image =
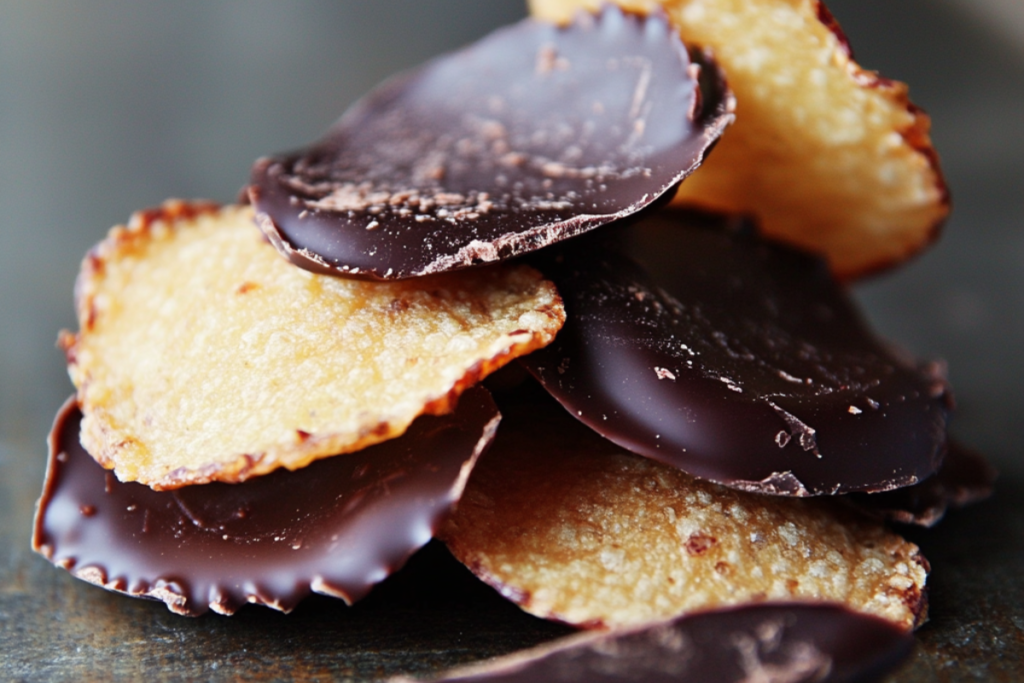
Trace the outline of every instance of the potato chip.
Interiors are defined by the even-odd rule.
[[[816,0],[615,0],[623,8],[645,13],[661,6],[689,46],[710,48],[723,68],[737,100],[736,121],[701,169],[682,185],[674,202],[754,215],[766,234],[826,255],[835,273],[847,279],[898,263],[930,243],[949,210],[949,196],[928,134],[930,119],[908,100],[907,86],[862,69],[853,59],[848,43],[826,7]],[[605,0],[529,0],[533,15],[566,22],[580,7],[595,9]]]
[[[504,266],[394,283],[374,283],[313,274],[290,265],[261,237],[249,207],[216,207],[176,202],[152,212],[135,215],[127,227],[116,227],[85,259],[76,289],[80,332],[61,336],[83,413],[82,442],[95,459],[125,481],[139,481],[159,490],[212,481],[235,482],[282,467],[297,469],[318,458],[353,451],[401,435],[417,415],[447,413],[462,390],[514,358],[550,342],[565,318],[555,287],[528,266]]]
[[[229,616],[246,604],[262,604],[287,613],[312,592],[333,596],[352,604],[402,565],[431,538],[458,501],[475,462],[493,439],[501,416],[488,391],[478,384],[462,394],[455,410],[445,415],[417,417],[404,435],[345,456],[322,459],[294,472],[281,469],[239,484],[214,483],[158,492],[136,482],[119,482],[80,446],[81,414],[73,397],[59,410],[49,438],[50,452],[42,494],[37,505],[32,548],[79,579],[123,594],[160,600],[174,613],[196,617],[210,610]]]
[[[533,405],[502,405],[504,419],[495,443],[473,473],[458,509],[440,535],[459,560],[501,593],[535,615],[588,627],[626,627],[706,609],[764,601],[831,601],[886,619],[908,630],[922,621],[925,609],[924,587],[928,565],[916,546],[833,501],[788,499],[737,491],[695,479],[675,469],[629,453],[594,434],[546,398],[538,397]]]

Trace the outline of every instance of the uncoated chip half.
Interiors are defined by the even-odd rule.
[[[134,216],[127,227],[117,227],[86,256],[77,286],[78,335],[64,333],[61,340],[83,412],[82,443],[95,459],[125,481],[138,481],[160,490],[213,481],[235,482],[282,467],[297,469],[320,457],[355,451],[402,434],[417,415],[447,413],[462,390],[517,356],[549,343],[565,319],[555,288],[529,267],[497,267],[400,283],[371,283],[308,273],[282,260],[254,226],[250,208],[175,203]]]
[[[756,216],[765,234],[827,256],[834,273],[847,279],[897,264],[932,242],[949,209],[949,195],[929,136],[930,118],[909,100],[907,86],[859,67],[837,22],[820,0],[616,0],[616,4],[635,12],[663,10],[688,46],[712,50],[736,96],[736,121],[701,170],[680,187],[676,203]],[[530,0],[531,11],[537,17],[566,21],[580,8],[597,9],[600,0]]]
[[[456,557],[484,580],[532,614],[588,627],[628,627],[706,609],[766,601],[832,601],[910,629],[923,620],[925,604],[923,593],[928,565],[916,546],[832,502],[786,499],[733,490],[695,479],[679,471],[626,452],[569,417],[558,405],[538,396],[532,402],[501,406],[504,419],[493,447],[473,473],[457,512],[440,534]]]
[[[487,390],[480,386],[468,388],[451,414],[419,417],[402,436],[341,458],[325,458],[295,472],[281,470],[238,484],[215,483],[158,492],[135,482],[119,482],[92,459],[79,442],[81,413],[72,397],[58,413],[51,433],[47,475],[37,507],[32,548],[82,580],[129,595],[160,600],[173,612],[194,617],[210,609],[227,616],[249,602],[288,612],[312,592],[338,597],[351,605],[399,567],[430,539],[460,497],[475,462],[492,440],[501,417]]]

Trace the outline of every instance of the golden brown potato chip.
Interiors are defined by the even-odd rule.
[[[916,546],[831,501],[787,499],[742,492],[693,479],[680,471],[628,453],[581,425],[548,399],[538,398],[535,405],[502,406],[504,419],[494,445],[472,474],[460,506],[441,534],[455,556],[487,583],[534,615],[589,627],[627,627],[699,610],[762,601],[832,601],[884,618],[907,629],[921,622],[925,608],[923,593],[928,565]]]
[[[615,0],[624,8],[645,13],[662,6],[688,45],[712,49],[737,98],[736,121],[702,167],[682,185],[674,202],[756,215],[765,233],[827,256],[835,273],[847,279],[896,264],[930,243],[949,210],[948,194],[929,138],[929,118],[908,100],[906,85],[880,77],[856,64],[843,34],[825,6],[816,0]],[[581,7],[594,10],[607,0],[529,0],[533,15],[565,22]]]
[[[417,415],[447,413],[461,391],[512,359],[550,342],[565,318],[555,287],[528,266],[505,266],[391,283],[374,283],[312,274],[288,264],[260,235],[249,207],[217,207],[176,202],[133,218],[127,227],[117,227],[86,256],[76,289],[80,333],[61,335],[83,412],[82,443],[97,460],[124,481],[138,481],[159,489],[212,481],[235,482],[282,467],[297,469],[317,458],[354,451],[402,434]]]

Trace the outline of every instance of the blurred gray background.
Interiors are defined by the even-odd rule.
[[[95,0],[89,3],[42,0],[1,0],[0,9],[0,439],[8,452],[43,454],[43,439],[53,413],[70,389],[54,340],[60,327],[73,328],[72,285],[82,253],[131,212],[171,197],[233,200],[256,156],[302,145],[316,138],[352,101],[383,78],[525,15],[524,0],[405,0],[280,2],[228,0],[197,4],[150,0]],[[933,114],[935,139],[954,195],[955,210],[940,244],[905,268],[857,287],[872,319],[882,332],[923,356],[947,358],[960,404],[953,431],[1009,467],[1024,454],[1024,127],[1024,2],[1017,0],[835,0],[830,3],[864,66],[910,83],[914,100]]]

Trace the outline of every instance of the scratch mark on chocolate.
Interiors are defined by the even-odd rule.
[[[757,639],[744,633],[735,633],[732,641],[740,656],[740,663],[745,675],[740,683],[794,683],[811,680],[823,680],[832,669],[832,659],[809,642],[796,642],[783,650],[784,661],[776,664],[763,662],[761,654],[761,649],[767,654],[778,651],[781,629],[781,625],[769,623],[759,626]],[[766,629],[766,625],[776,627]]]
[[[791,375],[783,370],[778,370],[777,372],[778,376],[788,382],[799,384],[804,384],[805,380],[795,376]]]
[[[790,436],[796,438],[803,451],[812,451],[819,460],[822,456],[818,449],[816,439],[816,430],[808,425],[792,414],[782,408],[772,401],[768,400],[767,402],[786,423],[789,429]],[[775,442],[779,442],[778,436]]]
[[[630,118],[635,119],[639,116],[651,81],[653,70],[653,66],[650,60],[642,57],[628,58],[628,63],[639,66],[640,71],[634,91],[629,114]]]
[[[179,496],[176,492],[172,491],[172,496],[177,506],[181,512],[196,528],[204,529],[207,527],[200,518],[193,513]]]

